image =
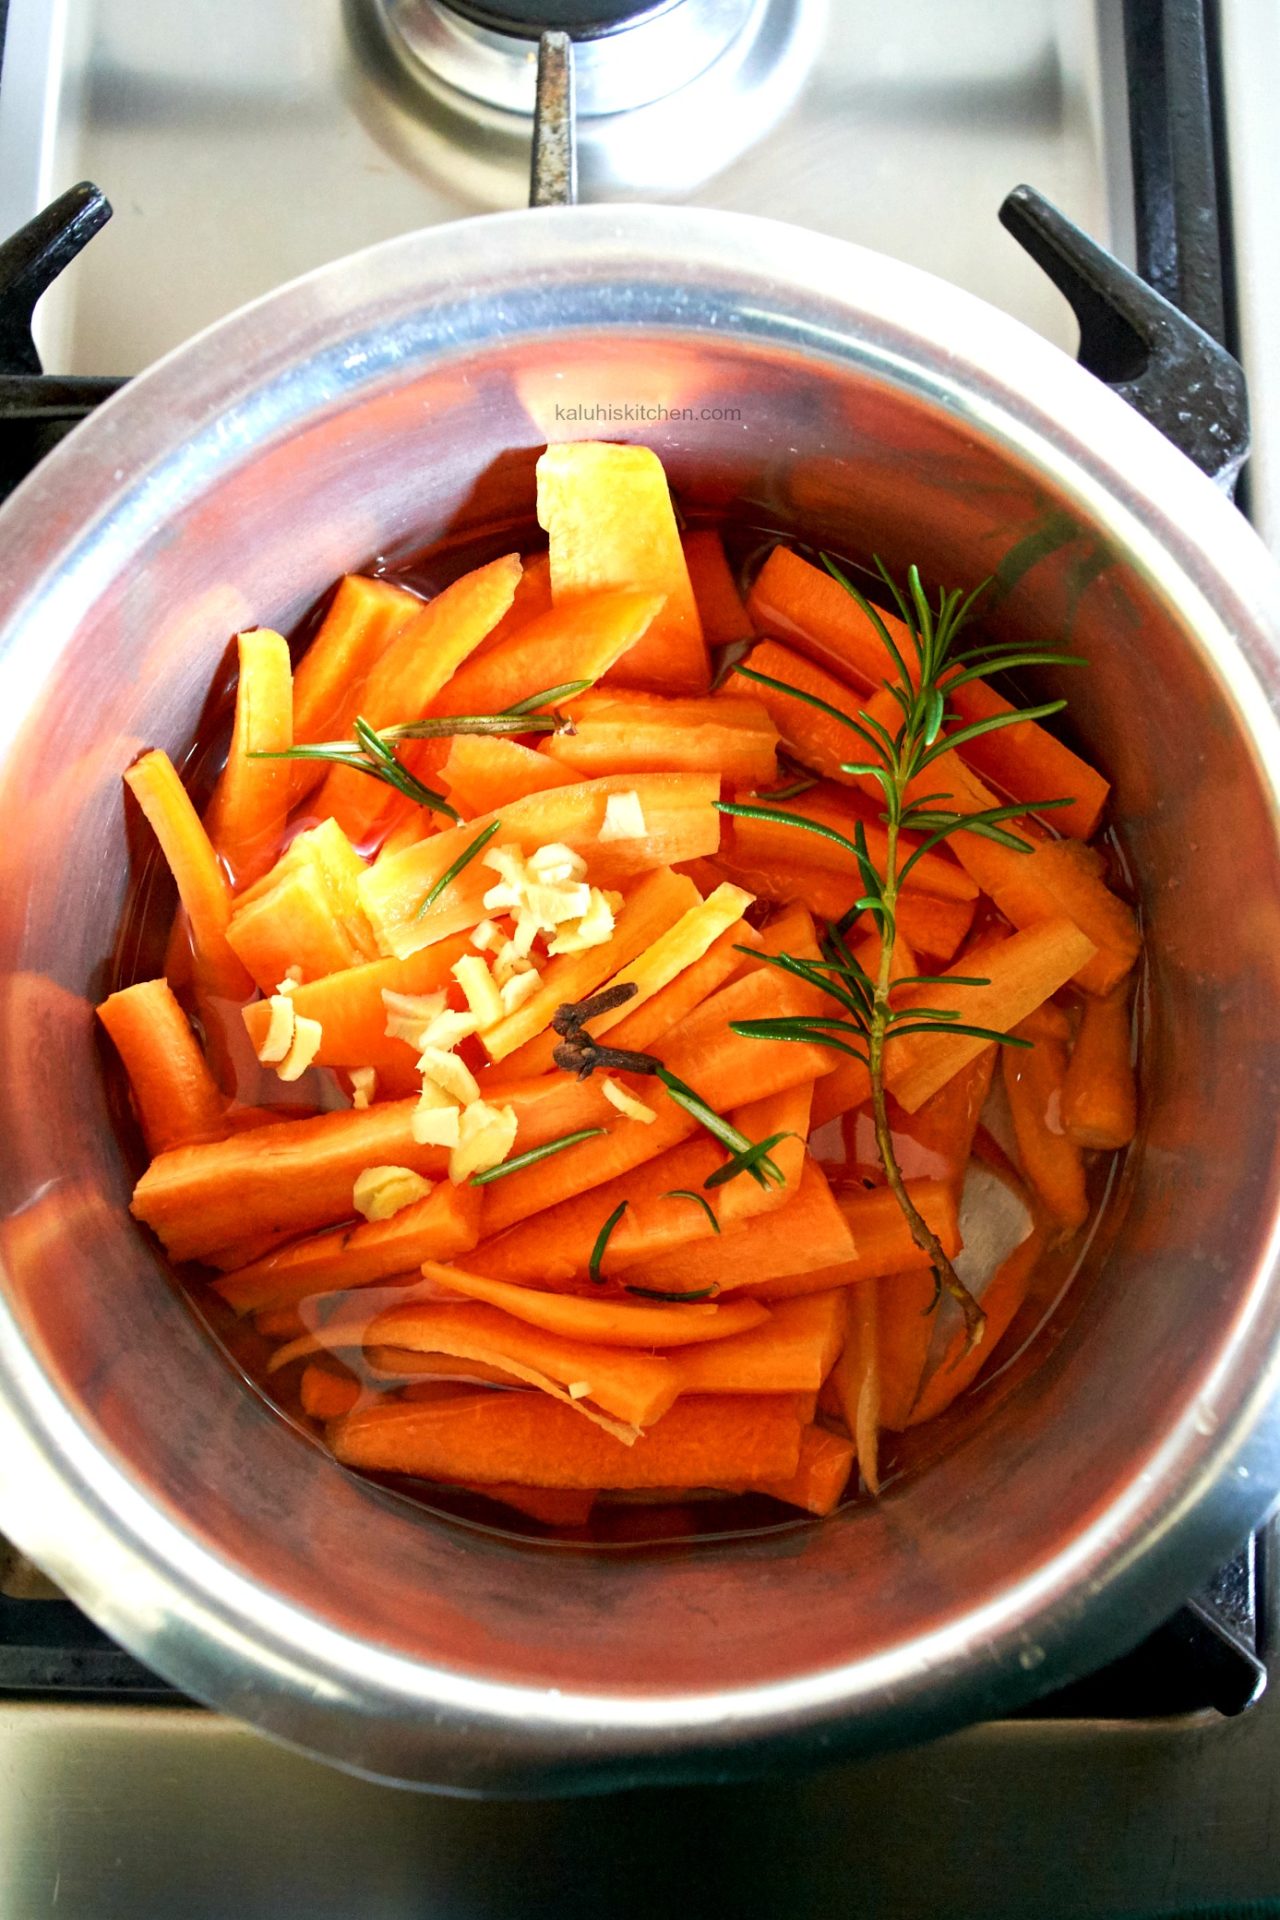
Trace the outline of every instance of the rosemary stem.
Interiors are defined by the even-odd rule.
[[[961,1280],[938,1239],[911,1200],[896,1155],[888,1112],[883,1057],[889,1024],[893,956],[896,943],[896,909],[899,887],[897,806],[890,806],[886,823],[886,853],[882,897],[885,913],[881,921],[882,944],[868,1038],[869,1069],[872,1089],[875,1138],[888,1183],[917,1245],[928,1255],[937,1283],[960,1305],[964,1318],[967,1353],[981,1343],[987,1319],[981,1306]]]

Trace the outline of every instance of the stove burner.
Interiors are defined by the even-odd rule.
[[[544,31],[563,31],[576,41],[590,40],[639,25],[684,4],[687,0],[650,0],[650,4],[605,5],[596,0],[553,0],[553,4],[519,3],[506,5],[474,4],[472,0],[441,0],[447,11],[489,31],[517,38],[537,40]]]

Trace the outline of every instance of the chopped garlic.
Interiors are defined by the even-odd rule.
[[[385,1031],[387,1037],[404,1040],[410,1045],[419,1046],[423,1044],[423,1036],[435,1019],[447,1008],[446,994],[442,991],[426,995],[407,995],[383,988],[381,996],[387,1016]]]
[[[501,991],[516,975],[527,975],[534,972],[533,963],[519,948],[515,939],[508,939],[502,946],[493,959],[493,979]]]
[[[648,831],[638,793],[634,789],[608,795],[604,816],[597,838],[602,843],[631,839],[645,838]]]
[[[463,955],[452,968],[453,976],[458,983],[481,1032],[494,1025],[503,1017],[503,1009],[497,986],[484,959],[479,955]]]
[[[504,981],[499,990],[504,1017],[514,1012],[538,991],[541,981],[537,972],[530,969],[513,975]]]
[[[417,1064],[425,1080],[439,1088],[452,1099],[463,1105],[480,1099],[480,1091],[474,1076],[462,1060],[454,1053],[427,1046],[422,1053]]]
[[[457,1147],[460,1136],[460,1109],[441,1090],[431,1085],[425,1085],[410,1122],[411,1135],[417,1144],[438,1146],[450,1149]]]
[[[352,1089],[352,1105],[355,1110],[368,1109],[375,1094],[377,1085],[377,1073],[373,1067],[359,1067],[348,1070]]]
[[[322,1027],[320,1022],[303,1016],[295,1016],[292,1042],[284,1059],[276,1068],[277,1075],[282,1081],[291,1082],[297,1080],[314,1062],[322,1041]]]
[[[548,944],[548,953],[554,955],[579,951],[608,942],[614,931],[614,915],[605,896],[599,889],[591,888],[589,904],[579,919],[557,930],[556,937]]]
[[[258,1058],[265,1065],[275,1065],[285,1059],[293,1041],[296,1014],[290,998],[277,992],[267,1001],[270,1011],[269,1025],[258,1050]]]
[[[487,890],[483,898],[483,904],[487,913],[498,912],[518,907],[522,901],[525,884],[525,869],[523,857],[517,847],[502,846],[487,848],[480,856],[482,863],[501,876],[499,884]]]
[[[459,1142],[450,1155],[449,1178],[455,1185],[460,1184],[474,1173],[488,1171],[500,1164],[507,1156],[515,1142],[517,1119],[512,1107],[496,1108],[481,1099],[475,1099],[464,1108],[461,1117]]]
[[[603,1083],[602,1090],[606,1099],[623,1115],[647,1124],[653,1123],[657,1117],[655,1112],[628,1089],[611,1078],[606,1078]]]
[[[526,958],[530,953],[540,930],[539,923],[535,915],[526,908],[522,908],[516,918],[513,936],[509,944],[516,955]]]
[[[567,1384],[566,1390],[571,1399],[578,1400],[588,1397],[591,1391],[590,1382],[577,1381]]]
[[[302,970],[300,966],[295,964],[287,968],[284,976],[275,989],[276,995],[290,996],[302,982]]]
[[[493,920],[485,917],[471,932],[470,943],[481,952],[491,951],[502,944],[503,936]]]
[[[584,881],[587,873],[587,864],[580,854],[562,843],[549,843],[537,849],[529,855],[525,863],[527,873],[536,882],[552,886]]]
[[[532,883],[525,888],[525,905],[543,929],[560,926],[565,921],[580,919],[589,909],[591,890],[583,881],[554,886],[540,883]]]
[[[431,1193],[431,1183],[411,1169],[393,1165],[366,1168],[355,1179],[353,1194],[354,1209],[370,1222],[384,1221]]]
[[[420,1049],[432,1048],[447,1052],[453,1049],[459,1042],[477,1031],[478,1023],[473,1013],[458,1012],[448,1008],[440,1012],[424,1031],[415,1038]]]

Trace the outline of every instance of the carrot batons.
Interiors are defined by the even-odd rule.
[[[777,729],[763,705],[754,699],[719,695],[698,699],[672,699],[656,693],[585,693],[572,707],[572,729],[547,736],[545,754],[586,778],[621,771],[717,771],[725,781],[741,785],[768,785],[776,776]]]
[[[156,749],[144,754],[123,775],[153,831],[172,873],[189,922],[198,975],[210,991],[232,999],[246,998],[250,986],[246,971],[226,941],[232,909],[231,888],[222,865],[167,754]]]
[[[966,1355],[966,1337],[962,1326],[954,1333],[937,1368],[930,1373],[913,1406],[907,1424],[912,1427],[936,1417],[973,1382],[1002,1339],[1026,1297],[1031,1278],[1045,1247],[1045,1235],[1036,1229],[1000,1264],[981,1296],[986,1325],[982,1342]]]
[[[422,603],[416,596],[385,581],[348,574],[341,579],[321,625],[302,656],[293,675],[293,743],[312,744],[349,736],[358,692],[382,653],[413,616],[421,611]],[[326,763],[301,761],[290,764],[290,805],[295,805],[325,777]]]
[[[475,650],[475,658],[491,650],[550,610],[552,606],[549,554],[544,550],[523,555],[523,570],[510,606],[502,618]]]
[[[1082,1147],[1115,1151],[1131,1142],[1136,1130],[1136,1088],[1132,1057],[1132,1037],[1127,988],[1122,987],[1101,999],[1085,999],[1080,1026],[1066,1073],[1061,1102],[1061,1114],[1067,1136]]]
[[[223,1138],[229,1129],[226,1101],[211,1074],[188,1021],[165,979],[143,982],[114,993],[96,1009],[125,1066],[145,1143],[153,1155],[175,1147]]]
[[[705,639],[709,647],[716,647],[752,637],[752,625],[727,560],[723,542],[718,531],[705,529],[683,533],[681,537],[686,564]]]
[[[877,1294],[876,1314],[880,1399],[879,1417],[882,1428],[898,1433],[908,1425],[922,1379],[935,1324],[938,1288],[932,1271],[926,1266],[880,1277],[873,1283]],[[983,1352],[990,1352],[990,1344],[984,1340]]]
[[[1016,1036],[1033,1039],[1030,1048],[1002,1048],[1003,1081],[1015,1132],[1020,1165],[1054,1223],[1069,1232],[1083,1224],[1089,1209],[1081,1147],[1063,1131],[1062,1102],[1067,1063],[1066,1044],[1043,1035],[1035,1036],[1024,1027],[1013,1029]]]
[[[282,753],[292,746],[292,679],[288,645],[280,634],[260,628],[238,635],[239,676],[232,737],[226,762],[208,810],[207,823],[211,841],[239,887],[253,882],[270,866],[279,849],[290,804],[291,764],[288,760],[255,758],[257,754]]]
[[[405,1041],[387,1036],[387,1011],[383,991],[419,997],[452,987],[452,965],[467,952],[475,952],[466,934],[461,933],[401,960],[386,958],[344,968],[299,986],[291,996],[295,1014],[321,1023],[321,1041],[314,1063],[322,1067],[369,1067],[401,1072],[414,1066],[415,1053]],[[261,1048],[272,1013],[266,1001],[258,1001],[243,1009],[243,1019],[256,1052]]]
[[[665,594],[665,605],[640,644],[627,654],[610,677],[619,684],[663,687],[679,693],[702,693],[709,684],[709,660],[665,474],[657,456],[647,448],[596,442],[550,445],[537,464],[537,509],[539,522],[548,533],[553,601],[558,605],[607,588],[631,588]]]
[[[701,1003],[751,964],[738,948],[760,948],[763,944],[758,933],[741,921],[720,934],[706,952],[634,1011],[624,1007],[622,1020],[611,1031],[610,1045],[646,1052],[663,1036],[670,1033]]]
[[[596,682],[639,646],[666,604],[662,592],[627,590],[621,587],[561,601],[503,643],[490,647],[458,669],[430,706],[433,714],[476,715],[501,712],[534,694],[576,681]],[[570,695],[571,711],[578,711]]]
[[[845,1347],[830,1378],[848,1431],[852,1438],[857,1461],[864,1482],[872,1495],[880,1492],[879,1461],[879,1439],[881,1427],[881,1374],[878,1335],[878,1289],[873,1286],[858,1286],[851,1290],[849,1305],[849,1326]]]
[[[480,1190],[466,1185],[455,1186],[446,1181],[387,1220],[360,1223],[296,1241],[215,1283],[216,1292],[238,1313],[291,1304],[329,1289],[357,1288],[420,1268],[425,1260],[447,1261],[471,1251],[477,1242],[481,1210]]]
[[[373,956],[375,947],[372,930],[359,900],[359,885],[366,867],[337,822],[330,818],[294,838],[274,868],[241,896],[228,929],[228,940],[263,992],[271,993],[291,967],[306,982],[354,965]]]
[[[496,811],[535,792],[576,783],[579,775],[558,761],[515,740],[491,736],[455,735],[439,768],[439,778],[454,807],[468,816]]]
[[[846,1295],[837,1290],[782,1302],[763,1325],[727,1339],[686,1347],[669,1359],[680,1393],[714,1394],[817,1392],[840,1352],[845,1332]]]
[[[835,1510],[844,1494],[856,1457],[852,1442],[819,1426],[808,1426],[802,1433],[798,1466],[788,1479],[760,1482],[752,1489],[822,1517]]]
[[[854,1242],[853,1257],[830,1268],[800,1272],[766,1281],[753,1288],[753,1296],[772,1301],[874,1279],[884,1274],[928,1266],[929,1255],[915,1244],[906,1220],[889,1188],[849,1188],[838,1195],[838,1202]],[[955,1188],[947,1183],[912,1179],[905,1184],[912,1201],[951,1259],[961,1248]],[[731,1271],[721,1278],[726,1292],[739,1284]]]
[[[824,869],[847,877],[849,898],[854,897],[858,873],[856,856],[835,842],[796,825],[741,816],[732,818],[733,856],[747,865],[791,862]],[[862,823],[870,856],[879,871],[884,873],[888,839],[881,818],[884,806],[858,792],[822,784],[780,804],[778,810],[834,829],[852,841],[857,823]],[[979,893],[976,883],[951,856],[927,851],[916,860],[907,879],[910,888],[954,900],[973,902]],[[899,840],[899,858],[903,861],[921,846],[921,836],[903,833]]]
[[[856,1258],[854,1231],[819,1169],[807,1157],[794,1196],[778,1209],[763,1212],[719,1236],[693,1242],[668,1253],[627,1266],[622,1276],[626,1284],[671,1291],[690,1290],[723,1285],[725,1274],[732,1274],[734,1286],[752,1285],[790,1276],[843,1266]],[[692,1212],[700,1211],[687,1199],[682,1204]]]
[[[534,1326],[591,1342],[627,1347],[672,1349],[695,1343],[718,1340],[768,1322],[768,1310],[756,1300],[665,1305],[539,1291],[454,1267],[428,1262],[423,1265],[424,1276],[442,1290],[497,1306]]]
[[[866,760],[866,742],[856,730],[790,693],[784,693],[733,673],[727,683],[734,692],[748,693],[765,705],[777,728],[782,745],[796,759],[827,778],[845,786],[856,785],[856,778],[842,771],[843,763]],[[859,702],[847,684],[792,650],[767,639],[756,646],[744,666],[813,696],[856,719]]]
[[[319,1421],[329,1421],[350,1412],[361,1398],[360,1385],[353,1377],[317,1363],[310,1363],[304,1368],[299,1384],[299,1396],[302,1412]]]
[[[427,1176],[442,1174],[447,1156],[440,1148],[419,1146],[413,1139],[410,1122],[417,1102],[408,1099],[371,1106],[368,1110],[335,1112],[240,1134],[219,1142],[177,1148],[158,1156],[136,1184],[131,1209],[135,1216],[153,1228],[175,1259],[193,1258],[265,1234],[308,1231],[352,1216],[352,1193],[357,1175],[370,1166],[403,1166]]]
[[[837,873],[800,860],[797,848],[785,859],[766,864],[739,860],[733,850],[721,850],[714,856],[713,869],[717,877],[728,877],[765,900],[802,905],[824,920],[839,920],[855,897],[848,880]],[[950,961],[968,932],[974,917],[974,901],[939,897],[908,886],[899,897],[897,923],[899,933],[919,956],[943,964]],[[800,830],[791,830],[799,842]]]
[[[1087,992],[1100,995],[1112,993],[1133,967],[1140,949],[1140,935],[1132,909],[1107,888],[1098,871],[1100,863],[1092,851],[1073,841],[1048,841],[1037,846],[1027,856],[1008,854],[1015,864],[993,894],[996,906],[1016,927],[1028,928],[1063,915],[1072,920],[1097,950],[1078,970],[1074,981]],[[966,843],[972,846],[974,837],[961,831],[955,838],[958,855],[964,861]]]
[[[444,1481],[483,1484],[508,1481],[580,1489],[695,1487],[789,1479],[798,1468],[802,1430],[801,1405],[794,1396],[689,1397],[678,1401],[662,1419],[631,1446],[584,1422],[574,1411],[541,1394],[461,1394],[429,1404],[393,1403],[359,1408],[329,1428],[328,1439],[338,1460],[350,1466]]]

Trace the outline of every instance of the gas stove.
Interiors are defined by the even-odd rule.
[[[1255,447],[1242,498],[1267,538],[1280,540],[1280,278],[1269,265],[1267,166],[1280,160],[1266,76],[1280,70],[1280,15],[1262,0],[815,0],[666,0],[505,5],[446,0],[212,0],[159,9],[152,0],[9,0],[0,81],[0,232],[19,235],[0,255],[0,487],[8,486],[116,384],[210,321],[296,273],[396,232],[537,200],[682,199],[788,219],[898,255],[973,290],[1116,378],[1117,282],[1059,233],[1034,197],[1002,204],[1025,181],[1246,363],[1254,400]],[[188,1703],[114,1646],[2,1541],[0,1545],[0,1911],[9,1919],[62,1901],[76,1915],[193,1911],[486,1915],[654,1909],[678,1897],[691,1911],[808,1915],[850,1903],[884,1915],[1159,1912],[1280,1893],[1269,1844],[1272,1769],[1280,1755],[1280,1697],[1266,1692],[1279,1559],[1266,1532],[1137,1651],[1012,1720],[987,1724],[914,1753],[731,1788],[648,1790],[582,1803],[470,1803],[418,1797],[334,1774]],[[32,230],[27,223],[84,176],[100,184],[64,199]]]

